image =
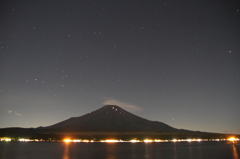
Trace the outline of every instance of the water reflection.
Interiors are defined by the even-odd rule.
[[[233,151],[233,159],[239,159],[239,156],[236,148],[234,144],[232,145]]]
[[[193,158],[192,153],[193,155],[192,144],[190,142],[188,146],[189,147],[188,150],[189,154],[188,152],[189,156],[189,159],[192,159]]]
[[[116,143],[107,143],[106,146],[107,144],[106,150],[107,154],[106,159],[115,159],[116,158],[115,154],[116,156]]]
[[[0,154],[0,158],[4,158],[5,154],[8,154],[8,143],[5,143],[2,149],[1,148],[2,154],[1,156]]]
[[[149,158],[149,144],[147,143],[145,143],[145,157],[148,158]]]
[[[202,151],[203,153],[201,143],[199,141],[198,146],[198,155],[200,158],[204,158],[202,156]]]
[[[215,156],[215,158],[221,157],[224,153],[224,151],[228,153],[227,156],[232,159],[240,159],[240,156],[238,151],[239,145],[235,144],[225,144],[225,149],[219,149],[218,144],[207,143],[172,143],[174,144],[168,143],[133,143],[135,144],[129,143],[100,143],[88,144],[78,143],[73,145],[70,143],[64,143],[61,145],[62,151],[60,158],[65,159],[70,159],[74,157],[77,158],[81,156],[88,156],[88,158],[96,158],[115,159],[119,158],[120,155],[122,159],[123,158],[129,158],[133,159],[138,158],[146,159],[159,158],[168,158],[177,159],[181,157],[188,159],[196,158],[205,158],[210,155]],[[2,147],[3,152],[5,152],[7,148]],[[3,157],[0,152],[0,158]],[[218,153],[213,152],[216,150]],[[201,146],[204,144],[204,147]],[[211,149],[208,147],[212,147]]]
[[[131,145],[131,159],[135,159],[136,157],[136,145],[137,144],[133,143]]]
[[[173,158],[176,159],[177,159],[177,145],[175,144],[178,144],[174,142],[174,147]]]
[[[152,157],[152,143],[145,143],[145,155],[146,159],[151,159]]]
[[[70,159],[69,154],[69,144],[71,144],[67,142],[65,143],[64,144],[64,150],[63,155],[63,159]]]

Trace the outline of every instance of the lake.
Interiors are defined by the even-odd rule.
[[[240,144],[227,144],[227,142],[183,142],[149,143],[103,143],[98,142],[90,143],[75,143],[53,142],[0,142],[0,158],[3,159],[240,159]]]

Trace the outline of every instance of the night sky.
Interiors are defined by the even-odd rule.
[[[0,128],[9,127],[31,127],[48,126],[72,117],[80,116],[97,109],[107,104],[117,105],[134,114],[150,120],[160,121],[176,128],[225,133],[240,133],[240,7],[238,1],[216,0],[212,1],[204,0],[113,0],[22,0],[1,0],[0,5]]]

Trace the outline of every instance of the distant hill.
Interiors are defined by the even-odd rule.
[[[106,105],[101,108],[96,110],[92,112],[79,117],[73,117],[63,121],[50,126],[45,127],[31,128],[10,128],[0,129],[0,136],[26,137],[39,138],[62,138],[66,136],[70,136],[78,138],[92,138],[96,139],[107,138],[111,137],[114,138],[128,139],[133,138],[139,138],[139,139],[148,137],[149,138],[187,138],[191,137],[198,138],[220,138],[227,135],[226,134],[212,133],[179,129],[174,128],[164,123],[156,121],[151,121],[140,117],[128,112],[120,107],[115,105]]]

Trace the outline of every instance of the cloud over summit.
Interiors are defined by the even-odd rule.
[[[106,105],[116,105],[122,107],[122,108],[127,110],[130,111],[140,111],[143,109],[139,107],[130,103],[119,101],[115,99],[108,99],[104,101],[103,104]]]

